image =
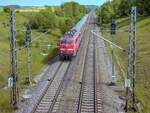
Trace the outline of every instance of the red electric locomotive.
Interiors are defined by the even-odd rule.
[[[59,48],[60,52],[59,56],[60,54],[60,59],[69,58],[75,57],[77,53],[81,39],[81,36],[84,31],[88,18],[88,15],[85,15],[72,29],[66,32],[62,38],[61,37]]]

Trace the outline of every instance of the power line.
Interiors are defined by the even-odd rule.
[[[42,36],[46,35],[50,30],[49,28],[48,30],[40,35],[36,36],[38,37],[34,39],[31,41],[31,43],[36,41],[42,38]],[[24,46],[19,48],[19,50],[26,49],[24,48],[28,45],[25,44]]]
[[[116,44],[106,39],[92,31],[91,31],[93,34],[107,42],[112,45],[125,52],[127,50],[125,49],[120,46],[119,46]]]

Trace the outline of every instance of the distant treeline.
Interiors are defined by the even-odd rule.
[[[40,31],[45,31],[47,29],[60,29],[62,32],[63,33],[67,30],[69,29],[76,23],[81,19],[81,17],[85,15],[89,10],[88,8],[75,2],[67,2],[61,5],[62,6],[54,7],[48,6],[43,9],[36,12],[34,12],[31,14],[30,15],[28,19],[28,25],[29,23],[32,27],[32,29],[38,29]],[[3,8],[3,10],[4,12],[9,13],[9,6],[7,6]],[[21,13],[18,9],[17,12],[17,13]],[[32,12],[28,12],[30,13]]]
[[[133,5],[137,6],[137,10],[139,15],[149,16],[150,14],[150,0],[114,0],[110,2],[108,2],[104,4],[99,8],[98,9],[97,11],[99,16],[101,15],[103,20],[103,22],[108,22],[111,17],[120,18],[120,17],[124,17],[130,15],[131,8]]]
[[[54,8],[50,7],[45,8],[47,9],[41,10],[41,11],[37,13],[33,13],[29,18],[29,23],[32,27],[34,29],[40,29],[38,30],[42,31],[46,29],[60,29],[62,32],[63,33],[69,29],[76,23],[80,20],[80,18],[88,12],[88,9],[86,7],[82,6],[79,4],[75,2],[68,2],[63,4],[59,7]]]

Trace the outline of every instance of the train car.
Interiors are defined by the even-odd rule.
[[[61,38],[59,47],[60,53],[59,52],[60,59],[64,59],[65,58],[69,59],[76,56],[78,51],[78,50],[81,40],[82,35],[84,31],[85,27],[87,23],[88,17],[88,15],[85,15],[73,28],[66,32],[62,38]]]

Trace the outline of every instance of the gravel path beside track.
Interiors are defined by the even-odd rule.
[[[115,93],[115,89],[119,89],[118,88],[122,89],[122,86],[117,87],[119,86],[115,85],[117,86],[108,86],[108,82],[109,84],[111,80],[111,65],[108,53],[105,45],[104,40],[101,39],[97,37],[96,39],[97,41],[96,40],[97,51],[98,59],[97,57],[99,64],[99,70],[101,77],[100,77],[101,79],[101,83],[104,95],[103,93],[103,108],[105,112],[103,113],[125,113],[122,111],[124,111],[122,107],[123,103],[124,103],[119,97],[117,93],[116,91]],[[96,32],[97,31],[97,34],[101,35],[100,31],[99,33],[98,30],[99,30],[97,26]],[[116,73],[117,75],[117,72]]]

